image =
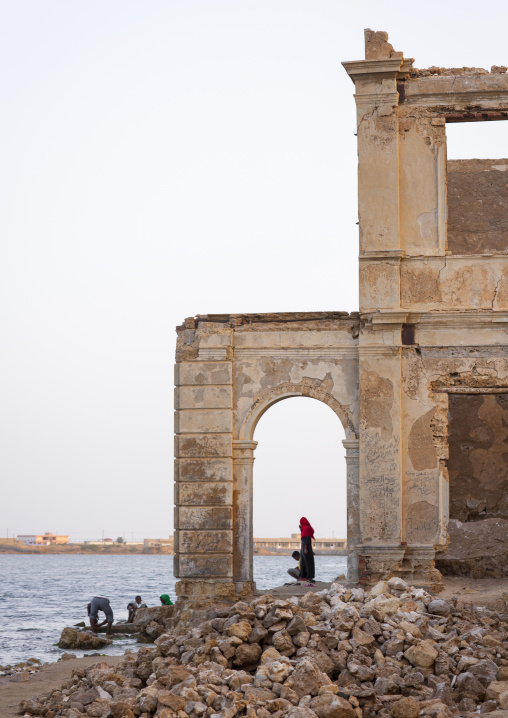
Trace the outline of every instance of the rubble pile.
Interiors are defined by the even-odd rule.
[[[10,664],[6,665],[0,665],[0,678],[9,678],[12,682],[28,680],[29,675],[38,672],[42,663],[39,659],[33,658],[29,658],[27,661],[13,665]]]
[[[59,690],[20,705],[26,716],[81,718],[263,718],[365,718],[391,716],[402,718],[460,716],[488,712],[501,717],[508,706],[508,618],[478,607],[457,607],[457,603],[433,597],[424,590],[412,588],[399,578],[378,583],[370,592],[333,583],[327,590],[285,600],[267,595],[210,610],[201,624],[192,628],[182,623],[157,638],[154,646],[143,646],[137,654],[129,654],[116,669],[99,662],[90,668],[74,670],[72,679]]]

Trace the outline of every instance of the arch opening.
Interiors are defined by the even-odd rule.
[[[358,582],[358,559],[355,547],[361,543],[359,493],[359,443],[349,408],[342,405],[329,393],[327,384],[332,382],[328,374],[323,381],[305,378],[298,384],[287,383],[258,395],[245,416],[239,431],[239,438],[233,441],[234,484],[233,575],[237,590],[242,590],[242,586],[252,585],[254,578],[253,559],[254,537],[253,524],[254,450],[259,442],[253,440],[254,432],[260,419],[269,408],[286,398],[314,398],[330,407],[339,419],[346,438],[341,442],[346,452],[346,500],[347,530],[346,534],[347,576],[349,581]],[[335,420],[333,445],[340,451],[340,440],[343,434]],[[342,457],[330,461],[333,465],[339,467],[345,465]],[[323,503],[334,505],[323,493]],[[295,518],[297,527],[300,517],[306,513],[302,512]],[[326,416],[335,419],[325,410]],[[292,453],[298,453],[298,449],[293,449]],[[281,576],[287,576],[284,569]],[[320,538],[329,538],[321,534]],[[299,531],[296,529],[289,534]]]
[[[254,437],[257,443],[253,480],[253,565],[254,579],[259,588],[263,589],[294,580],[287,573],[288,569],[298,567],[291,553],[299,548],[299,518],[305,515],[314,527],[316,537],[314,543],[316,571],[316,580],[329,581],[347,572],[347,470],[342,442],[345,438],[345,432],[335,413],[322,401],[300,396],[279,398],[263,411],[256,422]],[[281,401],[288,398],[292,401]]]

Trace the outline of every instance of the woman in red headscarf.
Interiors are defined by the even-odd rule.
[[[301,578],[308,581],[307,585],[312,585],[315,577],[315,573],[314,554],[312,546],[312,540],[314,537],[314,531],[308,520],[304,516],[300,520],[301,544]]]

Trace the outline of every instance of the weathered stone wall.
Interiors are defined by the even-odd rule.
[[[450,453],[448,465],[450,484],[450,517],[462,521],[473,521],[489,518],[501,518],[508,519],[508,394],[479,394],[475,395],[451,395],[449,401],[449,441]]]
[[[464,255],[496,253],[497,254],[508,254],[508,159],[492,160],[485,159],[484,160],[455,160],[447,162],[448,180],[448,223],[447,234],[449,251],[453,254]]]
[[[175,522],[176,546],[175,575],[181,579],[178,589],[179,595],[193,597],[226,595],[232,591],[241,594],[252,590],[253,566],[252,495],[253,491],[254,433],[259,418],[275,402],[294,396],[307,396],[324,402],[335,412],[344,429],[348,474],[348,541],[351,546],[359,542],[358,443],[359,406],[358,395],[358,355],[359,315],[340,312],[251,315],[209,315],[188,319],[178,330],[175,401],[176,460],[175,465]]]

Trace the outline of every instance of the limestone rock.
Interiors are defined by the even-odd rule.
[[[158,702],[160,706],[167,707],[176,712],[184,709],[186,703],[185,699],[171,692],[167,691],[161,691],[158,695]]]
[[[268,647],[262,654],[261,659],[261,663],[263,664],[273,660],[279,660],[281,657],[281,653],[273,647]]]
[[[430,668],[433,664],[438,655],[438,652],[429,641],[422,641],[414,645],[405,651],[404,656],[414,667]]]
[[[112,641],[101,637],[90,632],[83,632],[71,627],[66,627],[63,630],[58,644],[60,648],[67,649],[96,650],[111,644]]]
[[[396,613],[400,607],[401,602],[398,598],[393,596],[389,598],[384,597],[381,593],[378,597],[365,604],[364,608],[364,612],[371,613],[376,610],[382,617],[392,615]]]
[[[226,634],[230,636],[239,638],[243,641],[246,642],[249,638],[252,628],[251,624],[247,620],[243,620],[229,626],[226,630]]]
[[[448,601],[440,599],[436,599],[429,603],[428,608],[429,613],[441,616],[446,616],[450,615],[451,611],[451,607]]]
[[[274,634],[272,639],[273,645],[275,649],[282,653],[285,652],[294,653],[295,650],[293,644],[291,637],[285,629]]]
[[[353,630],[352,635],[354,639],[359,645],[363,646],[367,646],[372,644],[375,640],[373,636],[363,631],[359,628],[355,627]]]
[[[287,626],[286,630],[289,636],[294,636],[299,633],[307,630],[305,622],[300,615],[295,615],[292,619]]]
[[[303,659],[299,664],[292,676],[293,690],[298,694],[300,698],[306,695],[311,696],[317,695],[321,686],[331,682],[327,675],[318,669],[317,666],[307,659]]]
[[[356,714],[353,708],[349,702],[340,696],[329,693],[324,693],[312,699],[310,706],[311,710],[320,718],[355,718]]]
[[[489,684],[486,690],[485,697],[486,700],[493,700],[498,701],[500,695],[508,691],[508,682],[502,681],[494,681]]]
[[[292,709],[288,715],[288,718],[316,718],[316,713],[310,709],[304,706],[299,706]]]
[[[391,595],[389,583],[386,581],[380,581],[374,585],[369,592],[369,597],[372,599],[378,596],[383,595],[387,597]]]
[[[404,697],[393,703],[392,712],[393,718],[417,718],[420,711],[419,703],[414,697]]]
[[[247,644],[245,643],[237,647],[234,656],[234,664],[239,666],[252,665],[256,664],[260,659],[262,652],[261,646],[257,643]]]
[[[469,668],[470,673],[476,677],[485,687],[489,686],[492,682],[496,680],[498,672],[498,666],[491,660],[483,660],[478,662]]]
[[[136,611],[133,623],[136,628],[143,630],[147,625],[153,621],[160,622],[162,626],[165,620],[172,617],[174,615],[175,607],[174,605],[170,606],[161,606],[152,607],[139,609]]]

